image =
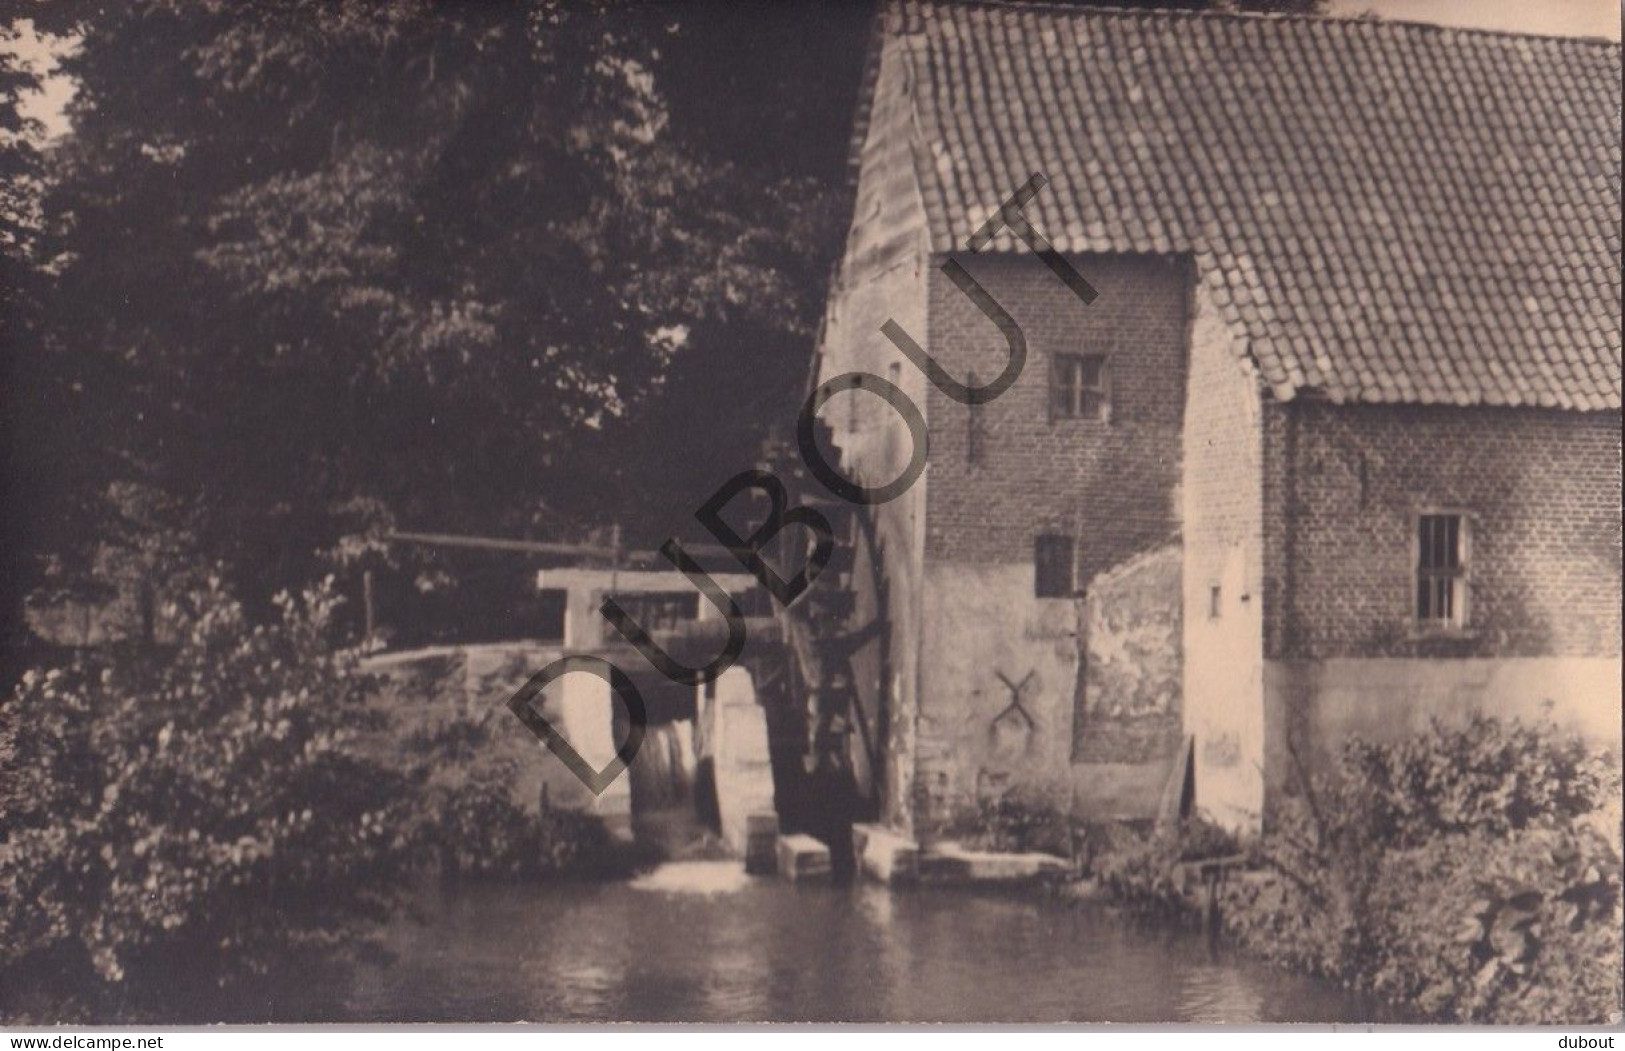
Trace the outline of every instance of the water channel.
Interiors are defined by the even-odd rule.
[[[1133,923],[1102,907],[962,890],[802,885],[744,876],[737,861],[670,863],[632,882],[498,886],[460,885],[426,892],[414,917],[397,919],[384,934],[387,954],[323,983],[302,983],[297,995],[237,1006],[262,1020],[373,1022],[740,1022],[744,1021],[1245,1023],[1381,1021],[1371,1004],[1323,984],[1282,974],[1249,960],[1211,954],[1201,936]]]

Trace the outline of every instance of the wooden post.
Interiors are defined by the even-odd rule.
[[[1216,953],[1219,945],[1222,925],[1222,914],[1218,895],[1219,889],[1226,877],[1226,859],[1216,859],[1203,865],[1202,870],[1206,893],[1203,923],[1210,953]]]

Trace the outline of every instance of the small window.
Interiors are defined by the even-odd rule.
[[[1468,522],[1462,514],[1426,514],[1419,516],[1417,536],[1416,615],[1418,622],[1425,626],[1461,627],[1466,624],[1468,549]]]
[[[1210,585],[1208,616],[1210,620],[1220,619],[1222,608],[1222,594],[1220,585]]]
[[[1109,417],[1109,388],[1106,358],[1102,355],[1058,354],[1055,360],[1054,391],[1054,412],[1057,417],[1105,420]]]
[[[1037,597],[1050,598],[1071,597],[1075,594],[1074,571],[1074,541],[1072,537],[1063,535],[1041,535],[1035,538],[1035,593]]]

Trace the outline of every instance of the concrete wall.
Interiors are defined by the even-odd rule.
[[[1268,661],[1265,670],[1266,719],[1271,727],[1268,762],[1270,795],[1295,789],[1289,741],[1309,770],[1325,769],[1351,738],[1391,742],[1425,730],[1433,718],[1456,723],[1473,714],[1530,721],[1549,716],[1558,726],[1618,755],[1621,751],[1621,662],[1619,658],[1515,657],[1446,660],[1421,658],[1334,658],[1322,661]]]
[[[854,219],[827,309],[818,354],[818,382],[855,370],[894,382],[926,413],[925,378],[880,331],[890,318],[918,337],[925,329],[925,218],[910,154],[912,111],[908,91],[909,72],[901,40],[888,35],[883,45],[865,141],[861,144]],[[881,608],[890,627],[880,659],[866,653],[855,685],[871,725],[888,724],[887,755],[882,777],[882,819],[906,830],[910,825],[921,606],[924,509],[928,478],[923,476],[904,496],[873,508],[886,592],[859,596],[858,607],[865,614]],[[820,414],[834,429],[844,471],[862,484],[879,485],[897,476],[911,455],[907,428],[883,401],[861,389],[832,397]]]
[[[921,654],[921,702],[917,726],[917,769],[913,802],[917,833],[927,839],[978,802],[1013,790],[1064,807],[1069,804],[1074,705],[1078,664],[1078,628],[1083,602],[1073,599],[1034,598],[1033,565],[932,562],[926,566],[926,597]],[[999,677],[1000,672],[1013,683],[1023,684],[1017,710],[1011,690]]]
[[[557,680],[545,691],[540,704],[534,703],[591,767],[601,770],[615,758],[628,730],[625,717],[617,717],[618,704],[608,682],[594,675],[571,672]],[[612,832],[630,838],[632,813],[631,777],[624,772],[595,796],[587,791],[582,809],[599,817]],[[541,760],[550,768],[563,763],[549,751]],[[579,793],[571,792],[572,798],[583,799]]]
[[[1264,529],[1263,472],[1263,408],[1259,383],[1250,361],[1238,355],[1222,318],[1198,285],[1191,336],[1189,393],[1184,421],[1185,481],[1183,489],[1184,572],[1183,577],[1184,727],[1195,740],[1196,807],[1231,828],[1258,828],[1264,809],[1263,609]]]
[[[926,839],[984,800],[1014,792],[1090,818],[1152,816],[1180,742],[1180,548],[1154,550],[1096,578],[1089,598],[1034,598],[1032,564],[926,563],[925,635],[921,641],[921,701],[916,740],[915,823]],[[1079,669],[1087,663],[1084,688],[1079,690]]]
[[[1089,598],[1035,598],[1032,565],[931,562],[927,566],[914,807],[918,834],[928,839],[981,802],[1012,792],[1091,818],[1151,817],[1180,743],[1179,548],[1159,549],[1099,576]],[[1085,687],[1080,690],[1079,667],[1087,667]]]
[[[751,814],[774,814],[774,791],[765,712],[756,699],[750,674],[737,666],[723,673],[716,681],[714,692],[700,697],[696,745],[701,759],[709,759],[714,773],[721,837],[736,853],[743,855],[746,848],[746,823]]]

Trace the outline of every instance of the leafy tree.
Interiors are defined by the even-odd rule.
[[[55,539],[74,530],[63,528],[66,523],[84,524],[87,508],[76,498],[84,489],[71,483],[85,465],[75,446],[61,441],[68,429],[63,417],[71,393],[66,374],[42,334],[48,276],[41,267],[41,198],[50,172],[40,124],[25,114],[25,99],[41,88],[41,71],[23,56],[24,35],[59,32],[68,24],[64,4],[44,0],[0,18],[0,391],[6,392],[0,399],[0,599],[0,653],[11,654],[24,631],[18,598],[35,581],[33,552],[65,550]],[[0,658],[0,672],[9,679],[14,667]],[[18,21],[26,12],[28,25]]]
[[[30,342],[58,354],[65,442],[87,453],[73,492],[107,513],[60,517],[45,549],[123,547],[154,575],[160,549],[196,550],[229,560],[246,597],[312,576],[340,538],[380,524],[548,537],[577,535],[608,520],[667,529],[674,491],[708,462],[737,458],[804,370],[806,340],[839,224],[832,186],[804,175],[719,161],[689,116],[674,130],[664,82],[699,91],[661,49],[689,47],[677,8],[592,3],[442,4],[380,0],[241,5],[146,0],[81,9],[72,136],[58,149],[45,210],[51,303]],[[696,441],[637,440],[649,420],[682,421],[676,392],[703,396],[687,423],[715,418],[762,362],[768,392]],[[48,463],[50,450],[36,437],[18,459]],[[21,378],[30,395],[48,382],[33,370]],[[692,485],[679,498],[685,508],[708,490]],[[702,373],[728,377],[720,391]]]
[[[404,780],[355,755],[354,740],[375,724],[349,655],[326,642],[335,599],[325,587],[277,599],[280,618],[270,626],[252,626],[217,578],[195,581],[174,613],[185,629],[173,649],[100,647],[83,650],[62,666],[30,670],[17,689],[0,699],[0,981],[8,990],[8,1013],[24,1009],[31,990],[46,1011],[62,1010],[63,989],[82,997],[66,1009],[82,1017],[133,1016],[157,1008],[173,1019],[176,987],[222,988],[348,946],[360,923],[386,914],[411,860],[418,816]]]

